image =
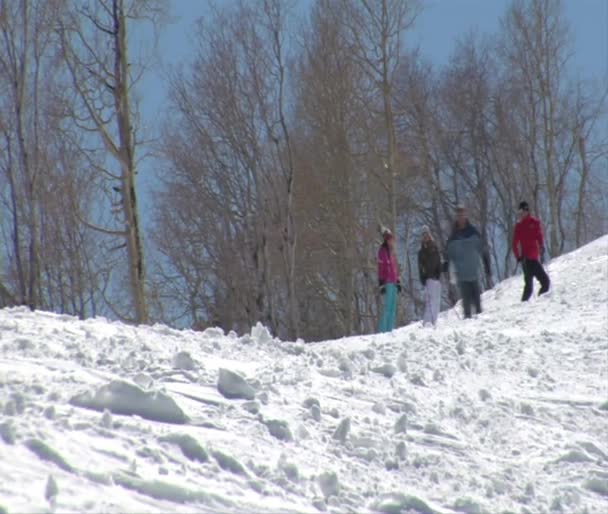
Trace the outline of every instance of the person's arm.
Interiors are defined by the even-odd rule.
[[[434,251],[434,266],[432,272],[433,276],[440,278],[440,276],[442,272],[442,261],[441,254],[438,247],[436,247]]]
[[[545,259],[545,253],[544,238],[542,228],[540,221],[537,222],[536,239],[539,247],[540,261],[542,263],[544,263]]]
[[[426,279],[425,280],[424,265],[422,255],[422,251],[421,249],[418,253],[418,259],[419,277],[422,284],[425,285]]]
[[[479,253],[482,263],[485,274],[489,276],[491,274],[490,263],[490,256],[488,248],[486,242],[479,237],[478,242],[478,249]]]
[[[402,291],[402,288],[400,280],[399,269],[396,253],[394,254],[389,254],[389,266],[393,266],[395,276],[396,280],[396,286],[399,293]]]
[[[386,280],[386,273],[385,256],[385,252],[382,246],[378,252],[378,280],[379,286],[383,286]]]
[[[485,246],[482,246],[482,252],[481,254],[484,271],[487,276],[491,275],[491,269],[490,265],[491,263],[490,256],[489,252]]]
[[[520,261],[519,246],[520,235],[519,234],[519,224],[516,224],[513,235],[512,244],[512,250],[515,257],[518,262]]]

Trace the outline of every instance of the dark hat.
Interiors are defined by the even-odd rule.
[[[522,201],[521,203],[520,201],[519,208],[517,209],[525,211],[529,211],[529,206],[527,202],[526,201]]]

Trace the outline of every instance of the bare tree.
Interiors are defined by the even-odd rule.
[[[163,13],[163,3],[140,0],[101,0],[94,2],[74,2],[58,30],[65,63],[71,77],[73,88],[77,101],[66,114],[83,130],[97,137],[106,153],[102,158],[97,158],[95,151],[85,151],[92,170],[104,178],[104,189],[108,195],[119,197],[109,201],[114,204],[114,227],[102,227],[87,220],[83,220],[88,227],[120,240],[126,249],[133,318],[137,323],[146,323],[148,319],[145,288],[145,267],[141,224],[138,207],[137,167],[136,150],[141,141],[137,131],[138,119],[133,100],[134,88],[142,75],[142,68],[129,58],[128,30],[130,23],[145,20],[156,22]],[[130,318],[128,314],[115,312],[123,318]]]
[[[294,162],[294,150],[286,111],[287,105],[286,48],[285,40],[287,35],[287,11],[284,0],[264,0],[262,5],[264,16],[261,23],[267,33],[265,37],[269,39],[268,71],[273,79],[271,88],[272,110],[271,117],[265,120],[270,137],[276,146],[275,158],[282,176],[282,187],[278,194],[284,197],[284,211],[281,216],[283,225],[282,236],[282,253],[287,281],[287,304],[290,336],[294,338],[299,337],[299,309],[296,291],[296,260],[297,236],[294,212],[294,193],[296,180],[296,170]]]
[[[395,73],[400,63],[403,51],[405,31],[412,26],[420,10],[420,2],[416,0],[363,0],[356,2],[349,0],[343,0],[334,3],[336,9],[340,9],[344,12],[339,18],[344,25],[347,39],[352,48],[351,55],[368,77],[370,87],[380,99],[383,126],[383,138],[378,142],[385,174],[383,181],[388,196],[390,227],[395,232],[397,220],[397,200],[396,181],[401,170],[397,158],[393,89]]]
[[[566,66],[570,55],[568,27],[563,20],[560,1],[552,0],[533,0],[529,2],[514,1],[504,20],[504,42],[500,49],[502,55],[505,60],[507,80],[520,91],[521,121],[524,127],[527,144],[527,158],[522,167],[523,174],[528,180],[522,193],[531,195],[532,204],[541,212],[547,206],[548,248],[550,255],[558,255],[563,247],[564,239],[560,234],[561,202],[565,192],[565,175],[568,171],[575,147],[572,140],[564,145],[559,145],[560,141],[568,132],[565,113],[567,102],[564,89]]]
[[[51,309],[84,317],[96,313],[96,303],[99,293],[99,278],[95,269],[99,261],[93,250],[93,241],[84,234],[71,207],[75,203],[87,210],[91,207],[90,182],[75,180],[80,163],[63,137],[58,118],[54,114],[58,105],[59,92],[65,85],[60,62],[55,27],[63,8],[63,2],[27,0],[18,4],[6,2],[0,3],[0,88],[2,92],[0,106],[0,226],[5,244],[0,246],[0,255],[5,254],[6,258],[0,260],[7,265],[0,269],[0,304],[26,304],[33,308]]]
[[[299,321],[295,277],[296,237],[293,199],[295,183],[294,150],[291,137],[286,58],[284,43],[286,20],[282,4],[272,1],[261,1],[254,3],[239,3],[214,12],[210,18],[200,21],[197,28],[198,51],[189,73],[177,72],[172,79],[172,100],[176,115],[172,121],[180,130],[168,132],[163,150],[172,174],[162,177],[171,195],[164,195],[158,218],[160,224],[173,223],[187,236],[187,248],[199,247],[198,255],[190,258],[208,276],[200,278],[206,296],[197,295],[196,317],[190,312],[191,320],[202,317],[211,322],[217,319],[227,328],[246,329],[259,320],[287,337],[296,337]],[[191,290],[193,274],[180,265],[181,291]],[[197,226],[194,230],[185,223],[181,211],[186,211]],[[171,267],[176,267],[175,253],[167,243],[165,252],[173,255]],[[197,192],[197,198],[187,198],[190,190]],[[176,206],[177,197],[183,200]],[[192,140],[197,142],[193,151]]]
[[[594,169],[597,165],[602,166],[601,161],[608,159],[608,142],[605,135],[594,137],[598,132],[598,122],[606,117],[606,99],[608,95],[608,90],[598,97],[589,94],[584,90],[583,85],[578,83],[574,105],[572,131],[572,137],[576,144],[576,151],[579,163],[578,184],[575,199],[574,217],[575,221],[574,234],[574,243],[577,248],[588,241],[589,236],[596,236],[602,233],[602,230],[589,232],[586,228],[589,218],[600,218],[600,227],[608,222],[605,205],[594,208],[589,189],[601,174]],[[606,190],[605,184],[598,184],[600,190]]]
[[[38,211],[39,193],[39,179],[41,168],[39,121],[35,111],[39,108],[41,54],[46,43],[43,36],[36,30],[42,28],[38,20],[31,19],[38,14],[28,0],[17,5],[2,1],[0,5],[0,28],[2,40],[2,51],[0,55],[0,68],[6,81],[6,98],[8,111],[0,125],[4,135],[6,158],[5,169],[9,184],[11,211],[13,220],[12,245],[14,251],[19,302],[27,304],[33,309],[39,305],[40,264]],[[33,114],[27,107],[32,106]],[[33,73],[33,81],[28,79]]]
[[[317,324],[305,323],[304,337],[318,339],[325,333],[337,337],[368,330],[366,312],[374,296],[375,281],[363,278],[369,274],[369,237],[366,232],[362,206],[372,202],[372,191],[364,186],[364,168],[358,157],[356,148],[366,132],[365,107],[360,98],[364,75],[350,55],[350,47],[346,42],[329,0],[323,0],[316,3],[312,9],[310,26],[303,33],[303,52],[298,66],[297,81],[298,168],[301,169],[297,198],[301,245],[302,250],[299,254],[300,298],[305,319],[317,320]]]

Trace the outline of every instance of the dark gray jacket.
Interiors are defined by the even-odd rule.
[[[477,281],[479,277],[480,267],[481,261],[483,257],[482,243],[480,235],[476,228],[467,221],[463,228],[459,228],[455,225],[453,232],[448,240],[447,247],[448,260],[454,265],[458,282],[464,282]]]
[[[439,280],[440,278],[442,268],[440,251],[434,241],[430,240],[430,241],[422,243],[418,255],[418,264],[420,280],[424,286],[427,279]]]

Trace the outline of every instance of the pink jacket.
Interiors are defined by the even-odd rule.
[[[397,264],[395,256],[390,254],[389,250],[385,246],[381,246],[378,252],[378,279],[381,284],[392,283],[398,283],[399,281],[398,277]]]

